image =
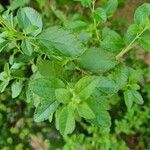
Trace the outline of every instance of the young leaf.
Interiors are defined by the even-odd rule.
[[[49,27],[49,28],[43,31],[37,38],[38,41],[40,45],[44,46],[46,48],[45,52],[50,53],[56,53],[60,55],[68,56],[69,57],[73,57],[73,58],[81,55],[84,51],[84,49],[81,42],[72,34],[67,31],[62,29],[63,28],[55,27]]]
[[[31,56],[33,51],[33,48],[29,41],[26,39],[25,38],[22,42],[21,47],[22,51],[27,55]]]
[[[69,90],[62,88],[58,89],[55,90],[55,95],[58,102],[62,103],[66,104],[64,103],[69,103],[71,101],[72,95]]]
[[[84,100],[90,97],[90,96],[94,91],[96,87],[99,80],[98,77],[94,76],[87,76],[82,78],[76,83],[75,88],[76,95],[77,93],[81,99],[82,97]]]
[[[23,29],[26,34],[32,34],[33,36],[37,36],[42,30],[43,22],[42,24],[42,19],[40,15],[37,11],[32,8],[28,7],[23,7],[25,8],[20,8],[18,12],[17,11],[17,15],[18,25],[21,26],[19,27]]]
[[[128,90],[124,91],[124,97],[125,103],[128,109],[129,110],[130,110],[133,104],[133,100],[134,98],[132,94],[131,90]]]
[[[138,91],[134,90],[132,90],[132,93],[134,97],[134,99],[133,99],[135,103],[139,104],[143,104],[144,103],[143,99],[141,95]]]
[[[77,108],[78,112],[81,118],[82,117],[86,119],[91,119],[95,118],[95,115],[91,109],[86,102],[82,102],[84,103],[80,103]]]
[[[11,86],[12,96],[12,98],[14,98],[18,97],[22,90],[23,86],[23,85],[22,81],[14,81]]]
[[[29,85],[30,90],[37,95],[43,98],[50,99],[54,100],[55,98],[55,92],[56,88],[63,88],[65,86],[63,82],[60,80],[56,78],[48,79],[43,78],[39,78],[39,79],[32,80]]]
[[[65,135],[72,133],[75,128],[75,121],[74,114],[71,109],[70,110],[68,106],[64,106],[66,107],[63,107],[61,111],[59,113],[57,117],[58,117],[58,125],[59,125],[58,127],[60,132],[63,136],[67,136]]]
[[[108,52],[101,49],[95,48],[91,48],[87,50],[86,50],[81,57],[79,57],[77,61],[78,63],[81,67],[94,73],[100,73],[108,71],[113,68],[114,68],[117,63],[115,59],[115,56],[111,53]]]
[[[34,119],[36,122],[40,122],[45,120],[49,118],[56,110],[59,104],[60,103],[56,101],[52,101],[48,99],[42,99],[41,102],[37,107],[34,114]]]
[[[134,19],[135,23],[143,28],[147,27],[150,28],[150,4],[148,3],[144,3],[144,4],[137,8],[136,12],[135,10]]]
[[[118,6],[118,0],[108,0],[107,4],[106,4],[105,8],[104,8],[108,16],[112,16],[113,14],[116,10]]]
[[[93,12],[93,16],[97,23],[105,23],[107,19],[107,16],[105,10],[102,8],[98,8],[94,10],[96,11]]]
[[[133,102],[134,102],[138,104],[143,104],[143,102],[144,102],[142,97],[140,93],[138,91],[131,89],[130,90],[126,90],[124,93],[125,103],[128,109],[130,109],[132,106]]]

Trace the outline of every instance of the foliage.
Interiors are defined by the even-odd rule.
[[[13,0],[7,9],[1,12],[0,21],[0,55],[0,90],[2,99],[9,99],[15,103],[19,104],[24,100],[27,104],[27,109],[35,110],[33,117],[35,124],[39,125],[41,121],[49,120],[42,123],[46,129],[46,123],[50,124],[60,132],[64,141],[63,145],[63,149],[75,149],[79,148],[88,149],[115,150],[118,146],[120,150],[128,149],[125,138],[129,135],[136,136],[136,131],[147,134],[149,129],[143,129],[139,127],[143,124],[148,128],[148,122],[145,118],[149,118],[150,113],[148,107],[147,96],[144,96],[143,89],[148,94],[148,90],[143,85],[147,83],[141,79],[146,78],[143,68],[133,56],[135,55],[134,50],[139,46],[147,52],[150,52],[150,3],[145,3],[136,9],[134,16],[134,21],[123,35],[115,31],[107,24],[111,19],[118,6],[118,0],[110,0],[103,2],[103,5],[99,5],[99,1],[93,0],[76,0],[72,2],[66,1],[52,1],[49,5],[47,0],[33,2],[36,7],[39,11],[31,7],[24,5],[33,4],[30,0],[17,1]],[[76,13],[70,8],[68,16],[61,4],[63,2],[69,6],[81,4],[82,14]],[[7,114],[7,103],[10,108],[12,106],[6,101],[6,107],[3,103],[2,113]],[[34,126],[30,125],[22,136],[27,136]],[[13,140],[12,138],[5,142],[0,144],[6,145],[7,141],[12,146]],[[87,131],[86,135],[80,132],[80,128]],[[132,57],[125,55],[134,53]],[[1,117],[2,122],[6,117]],[[138,104],[144,104],[144,106],[138,106]],[[43,134],[43,138],[49,138]],[[115,136],[110,133],[111,129]],[[143,67],[147,71],[148,67]],[[52,143],[48,143],[57,148]],[[148,144],[145,148],[150,148]],[[56,9],[59,5],[60,10]],[[147,141],[147,137],[143,142]],[[25,146],[21,146],[21,150]],[[125,133],[125,136],[120,135]],[[133,65],[134,63],[139,65]],[[68,134],[74,134],[69,136]]]

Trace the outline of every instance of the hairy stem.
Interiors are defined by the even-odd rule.
[[[134,44],[139,37],[147,30],[147,27],[146,27],[138,34],[137,35],[130,43],[127,47],[120,52],[116,57],[117,60],[119,60],[131,49],[135,46]]]

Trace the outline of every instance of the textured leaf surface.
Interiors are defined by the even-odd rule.
[[[114,68],[117,63],[115,59],[115,56],[111,53],[108,52],[101,49],[93,48],[86,50],[81,57],[78,58],[78,63],[82,68],[92,72],[95,73],[100,73],[108,71],[113,68]]]
[[[116,32],[108,28],[104,28],[102,32],[103,39],[101,43],[102,48],[108,51],[113,52],[118,52],[125,47],[125,43],[124,42],[120,35]]]
[[[142,97],[140,93],[138,91],[130,89],[131,90],[126,90],[124,93],[125,103],[128,109],[130,109],[132,107],[133,103],[134,102],[138,104],[143,104],[143,102],[144,102]]]
[[[82,117],[86,119],[91,119],[95,118],[95,114],[94,113],[88,105],[88,104],[84,102],[80,104],[79,104],[77,108],[78,112],[81,118]]]
[[[126,66],[122,64],[116,67],[114,72],[113,75],[115,81],[119,87],[121,89],[125,87],[127,83],[129,76],[129,72],[128,67],[126,67]]]
[[[142,32],[143,29],[139,26],[135,24],[131,24],[133,25],[130,25],[125,35],[125,39],[124,37],[125,41],[125,42],[127,45],[131,43],[131,41],[133,41],[140,32]]]
[[[26,39],[22,41],[21,48],[23,52],[27,55],[31,56],[33,51],[33,48],[29,41]]]
[[[92,94],[96,87],[99,80],[98,77],[92,76],[88,76],[84,77],[77,82],[75,86],[75,91],[81,98],[85,99],[90,98],[88,97]]]
[[[150,30],[149,30],[145,32],[138,41],[139,45],[147,51],[150,52]]]
[[[136,24],[141,26],[142,27],[149,27],[150,29],[150,4],[148,3],[144,3],[144,4],[137,8],[137,10],[135,12],[134,16],[134,20]]]
[[[40,15],[37,11],[32,8],[28,7],[26,7],[19,9],[19,11],[17,13],[17,18],[19,26],[24,30],[26,34],[33,33],[31,34],[35,36],[37,35],[42,31],[42,27],[43,25],[42,20]]]
[[[108,108],[106,103],[108,102],[104,100],[105,101],[103,101],[99,99],[99,101],[92,99],[88,99],[88,100],[87,102],[90,107],[94,113],[96,117],[94,119],[90,120],[90,121],[96,125],[104,127],[110,127],[111,125],[111,119],[109,113],[107,111]]]
[[[133,104],[133,100],[134,98],[131,91],[130,90],[126,90],[124,93],[124,95],[125,103],[128,109],[130,110]]]
[[[105,10],[108,16],[111,16],[116,10],[118,6],[118,0],[108,0],[108,1],[105,7]]]
[[[14,10],[27,4],[32,0],[12,0],[11,2],[10,9],[13,10]]]
[[[66,56],[71,57],[75,57],[79,56],[83,53],[84,49],[80,41],[72,34],[67,31],[62,29],[63,28],[55,27],[49,27],[49,28],[43,31],[37,38],[39,43],[47,48],[46,52],[49,53],[55,53]]]
[[[38,122],[43,121],[49,118],[56,110],[59,104],[60,103],[56,101],[52,101],[48,99],[42,99],[40,104],[38,106],[35,111],[34,118],[35,121]]]
[[[58,79],[54,78],[50,79],[38,78],[40,79],[36,79],[30,82],[30,85],[29,85],[32,92],[39,96],[43,98],[55,99],[55,92],[56,88],[60,88],[65,86],[64,85],[62,81]]]
[[[72,133],[75,127],[75,121],[74,116],[72,111],[69,111],[69,109],[67,106],[63,108],[60,112],[58,116],[59,129],[61,134],[64,135],[66,135]]]
[[[93,16],[95,20],[99,23],[105,23],[107,19],[107,16],[105,10],[102,8],[98,8],[94,10],[96,11],[93,12]]]
[[[69,90],[62,88],[58,89],[55,90],[55,94],[57,101],[59,101],[61,103],[67,103],[71,101],[72,95]]]
[[[63,67],[60,65],[62,64],[60,64],[56,61],[44,60],[40,60],[37,64],[38,70],[40,73],[42,75],[46,77],[54,77],[52,76],[57,77],[61,78],[63,75]]]
[[[93,94],[94,97],[109,96],[110,96],[118,92],[118,85],[112,80],[106,77],[99,77],[99,82],[98,80],[97,87],[96,86],[95,90]]]

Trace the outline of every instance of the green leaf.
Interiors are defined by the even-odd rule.
[[[7,40],[0,39],[0,52],[2,52],[8,45],[9,41]]]
[[[125,103],[128,109],[130,109],[132,107],[133,103],[134,102],[138,104],[143,104],[143,102],[144,102],[142,97],[140,93],[138,91],[131,89],[130,90],[126,90],[124,93]]]
[[[71,102],[72,95],[69,90],[62,88],[58,89],[55,90],[55,95],[58,102],[66,104],[64,103],[67,103]]]
[[[59,62],[55,61],[46,60],[42,60],[40,59],[37,64],[38,70],[42,76],[49,77],[54,77],[52,76],[57,77],[61,78],[62,77],[64,72],[63,73],[63,68]]]
[[[108,112],[106,111],[100,111],[95,115],[97,115],[95,120],[94,118],[92,121],[92,123],[95,123],[93,124],[101,126],[104,127],[108,128],[106,127],[110,128],[111,124],[111,118]]]
[[[113,14],[116,10],[118,6],[118,0],[108,0],[108,2],[107,2],[105,7],[104,8],[108,16],[112,16]]]
[[[31,56],[33,52],[33,47],[27,39],[24,39],[21,44],[21,48],[23,52],[27,55]]]
[[[81,65],[81,68],[85,69],[94,73],[100,73],[108,71],[113,68],[114,68],[117,63],[114,55],[113,54],[108,52],[101,49],[95,48],[91,48],[87,50],[86,50],[81,57],[79,57],[77,61],[79,65],[80,67]]]
[[[99,77],[99,80],[97,84],[97,88],[96,86],[94,93],[93,91],[93,96],[95,97],[99,97],[100,98],[102,96],[111,96],[116,93],[117,93],[119,89],[117,84],[111,79],[110,79],[107,77]]]
[[[150,29],[150,4],[148,3],[144,3],[144,4],[137,8],[136,12],[135,10],[134,19],[135,23],[140,26],[144,28],[145,27],[149,27]]]
[[[75,32],[79,31],[86,28],[87,27],[87,23],[81,20],[75,20],[71,21],[69,20],[66,24],[65,22],[65,26],[66,28],[71,30]]]
[[[84,7],[90,7],[92,0],[74,0],[77,1],[81,2],[81,5]]]
[[[56,110],[59,104],[60,103],[56,101],[52,101],[48,99],[42,99],[41,102],[37,107],[34,114],[34,121],[39,122],[43,121],[47,119],[49,119],[49,118]]]
[[[125,91],[124,92],[124,97],[125,103],[128,109],[129,110],[130,110],[133,104],[133,100],[134,98],[131,90],[127,90]]]
[[[85,118],[86,119],[91,119],[95,118],[95,115],[91,109],[86,102],[85,102],[78,104],[77,109],[80,116],[81,117]]]
[[[138,91],[134,90],[132,90],[132,93],[134,97],[134,99],[133,99],[135,103],[139,104],[143,104],[144,103],[143,99],[141,95]]]
[[[30,0],[12,0],[10,5],[10,9],[13,10],[14,10],[20,7],[24,6],[30,2]]]
[[[113,72],[113,77],[119,88],[121,89],[125,87],[127,83],[129,76],[129,72],[128,67],[126,67],[126,66],[122,64],[118,66],[115,68],[114,74]]]
[[[1,74],[0,72],[0,81],[2,81],[2,83],[0,83],[0,91],[1,93],[4,92],[9,83],[9,82],[11,79],[11,73],[9,68],[9,64],[7,62],[4,66],[4,70]]]
[[[97,100],[91,98],[87,100],[87,103],[91,109],[94,113],[95,114],[95,118],[90,120],[90,122],[94,123],[96,125],[104,127],[110,127],[111,125],[111,119],[109,113],[107,112],[108,108],[107,104],[108,106],[108,104],[106,100],[101,99]]]
[[[102,8],[98,8],[94,10],[96,11],[93,12],[93,16],[96,21],[96,22],[101,23],[105,23],[107,20],[107,16],[105,10]]]
[[[57,54],[66,56],[71,57],[75,57],[79,56],[83,53],[84,49],[82,43],[72,34],[67,31],[62,29],[63,28],[55,27],[49,27],[49,28],[43,31],[37,38],[37,39],[40,44],[41,45],[45,46],[46,50],[44,51],[48,53],[57,53]]]
[[[150,30],[148,30],[148,31],[144,33],[138,41],[138,44],[147,51],[150,52]]]
[[[58,88],[63,88],[65,86],[63,82],[60,80],[56,78],[47,79],[43,78],[39,78],[39,79],[32,80],[29,85],[30,90],[37,95],[43,98],[50,99],[54,100],[55,98],[55,90]]]
[[[43,22],[42,24],[42,19],[40,15],[37,11],[32,8],[28,7],[23,7],[25,8],[20,8],[17,13],[17,15],[18,25],[21,26],[19,27],[23,29],[26,34],[32,34],[33,36],[37,36],[42,30]]]
[[[11,86],[12,96],[12,98],[15,98],[19,96],[22,90],[23,86],[23,82],[21,81],[14,81]]]
[[[0,91],[1,93],[4,92],[9,83],[9,81],[2,81],[4,82],[0,83]]]
[[[126,45],[128,45],[135,39],[137,35],[141,33],[143,29],[139,26],[135,24],[131,24],[133,25],[130,25],[126,33],[124,38],[125,40]]]
[[[65,108],[64,106],[60,112],[59,111],[58,118],[58,122],[59,126],[58,127],[60,132],[63,136],[67,136],[65,135],[72,133],[75,128],[75,121],[74,114],[71,109],[68,108],[70,107],[65,106]]]
[[[103,40],[101,42],[101,47],[106,50],[112,52],[117,52],[117,53],[122,49],[126,46],[125,45],[124,41],[118,33],[108,28],[104,28],[102,31]]]
[[[87,76],[82,78],[76,83],[75,88],[76,95],[77,93],[81,99],[82,97],[84,100],[90,97],[90,96],[94,91],[96,87],[99,80],[98,77],[94,76]]]

